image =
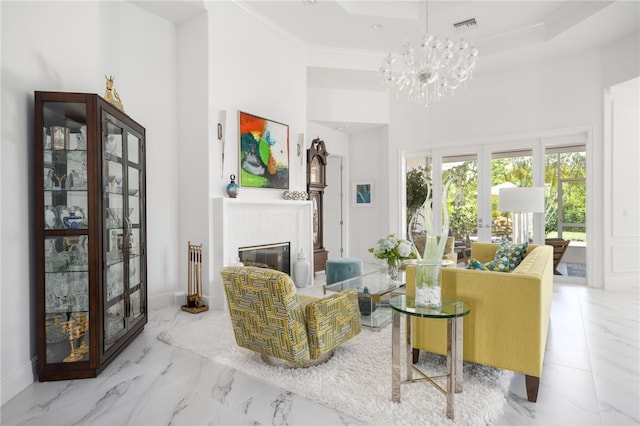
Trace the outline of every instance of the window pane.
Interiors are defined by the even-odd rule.
[[[477,240],[477,223],[478,219],[477,206],[477,159],[473,155],[472,158],[461,161],[451,158],[443,158],[443,171],[442,180],[444,186],[447,182],[451,182],[448,191],[447,201],[450,223],[450,230],[456,241],[460,241],[468,243],[472,240]]]
[[[427,197],[427,182],[430,186],[432,178],[431,158],[426,156],[412,157],[407,159],[406,194],[406,219],[407,227],[411,227],[408,232],[414,240],[417,235],[424,234],[424,222],[422,216],[415,214],[419,211]]]
[[[545,155],[545,176],[546,198],[545,229],[545,235],[549,238],[559,237],[573,241],[586,241],[586,154],[582,145],[565,149],[554,149],[554,153]],[[568,153],[567,149],[574,149]]]
[[[560,179],[569,178],[586,178],[586,152],[574,152],[572,153],[564,153],[560,154]]]
[[[498,210],[498,205],[499,193],[501,188],[517,187],[531,187],[533,182],[532,159],[531,155],[519,155],[508,157],[503,152],[500,156],[496,156],[492,159],[491,180],[492,187],[491,192],[492,228],[492,241],[512,238],[512,212],[502,212]],[[531,233],[532,229],[531,224],[529,224],[529,240],[532,237]]]

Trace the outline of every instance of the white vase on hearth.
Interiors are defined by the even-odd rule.
[[[300,248],[300,251],[298,252],[297,259],[294,265],[293,276],[294,282],[297,288],[307,287],[309,283],[310,273],[311,266],[308,258],[303,248]]]

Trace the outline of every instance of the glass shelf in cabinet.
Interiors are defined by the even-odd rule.
[[[114,250],[112,251],[108,251],[106,254],[107,266],[112,266],[124,262],[124,255],[122,251],[118,251]]]

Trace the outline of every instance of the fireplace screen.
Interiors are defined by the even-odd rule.
[[[291,275],[290,266],[290,242],[284,242],[257,246],[243,247],[239,248],[238,253],[240,261],[246,266],[253,266],[277,270]]]

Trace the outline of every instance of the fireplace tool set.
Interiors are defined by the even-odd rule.
[[[193,245],[189,240],[188,245],[188,289],[186,299],[186,305],[182,305],[181,310],[192,313],[200,313],[208,310],[208,306],[203,304],[202,299],[202,245]]]

